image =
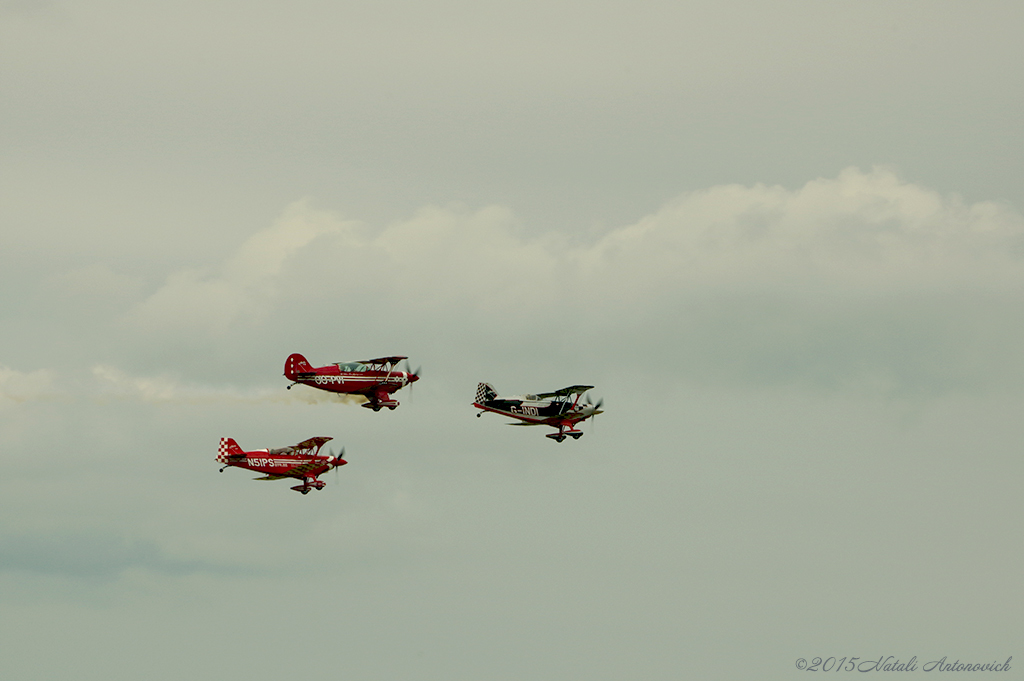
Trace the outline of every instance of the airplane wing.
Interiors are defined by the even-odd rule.
[[[286,474],[269,474],[262,477],[254,478],[254,480],[275,480],[298,477],[302,477],[316,469],[320,468],[324,465],[323,460],[319,460],[315,458],[312,458],[289,469]]]
[[[575,385],[552,392],[538,394],[537,397],[542,399],[579,394],[583,393],[594,388],[594,386]]]
[[[300,464],[288,470],[288,476],[303,476],[315,469],[322,468],[324,464],[323,460],[312,459],[308,461]]]
[[[505,424],[512,426],[529,426],[546,425],[543,421],[533,422],[526,422],[518,421],[516,422],[512,422]]]
[[[408,358],[404,356],[392,356],[390,357],[384,357],[368,360],[362,360],[361,363],[366,364],[381,364],[386,363],[394,365],[400,361]]]
[[[295,450],[309,449],[318,451],[323,444],[332,439],[331,437],[313,437],[295,445]]]

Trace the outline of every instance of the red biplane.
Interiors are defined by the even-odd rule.
[[[287,357],[283,375],[293,382],[288,388],[296,384],[302,384],[330,392],[363,395],[369,400],[361,405],[378,412],[383,406],[393,410],[399,406],[399,402],[390,398],[392,393],[418,380],[420,368],[411,373],[407,362],[404,370],[396,370],[396,365],[407,357],[401,356],[384,357],[370,360],[332,364],[318,368],[313,368],[303,355],[296,353]]]
[[[343,457],[344,449],[336,456],[332,453],[326,456],[318,454],[321,448],[331,437],[313,437],[294,446],[272,449],[262,449],[249,452],[244,452],[232,438],[221,438],[216,460],[225,465],[220,469],[221,473],[228,467],[238,467],[266,474],[255,480],[275,480],[287,478],[294,478],[303,482],[291,488],[305,495],[312,489],[322,490],[326,483],[318,479],[318,476],[329,470],[347,464]]]
[[[476,413],[479,418],[486,410],[519,420],[508,425],[522,426],[531,425],[547,425],[558,429],[557,433],[549,433],[545,436],[561,443],[568,437],[575,439],[582,437],[583,432],[576,428],[576,424],[601,413],[602,399],[593,405],[588,396],[583,405],[579,403],[582,394],[594,386],[576,385],[546,393],[500,397],[489,383],[479,383],[473,406],[483,411]]]

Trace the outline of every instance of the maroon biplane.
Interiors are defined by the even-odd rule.
[[[221,438],[216,460],[225,465],[220,469],[221,473],[228,467],[238,467],[265,474],[255,480],[275,480],[294,477],[303,483],[290,488],[306,495],[312,489],[322,490],[326,483],[317,478],[320,474],[348,463],[343,459],[344,449],[336,456],[332,453],[326,456],[318,453],[322,445],[333,438],[327,437],[313,437],[294,446],[272,449],[263,449],[247,452],[243,451],[232,438]]]
[[[332,364],[314,369],[302,354],[294,353],[285,360],[284,376],[293,382],[288,388],[296,384],[302,384],[334,393],[363,395],[369,400],[361,405],[377,411],[384,407],[394,410],[400,403],[390,397],[392,393],[418,380],[420,368],[411,373],[407,362],[404,370],[396,370],[397,363],[408,359],[403,356],[384,357],[370,360]]]

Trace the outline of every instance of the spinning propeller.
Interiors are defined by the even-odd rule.
[[[413,389],[413,385],[419,378],[420,373],[422,369],[422,365],[416,368],[415,372],[411,371],[411,367],[407,359],[403,363],[403,370],[408,376],[408,384],[410,392],[410,400],[412,399]]]
[[[338,485],[337,468],[348,463],[344,459],[345,448],[344,446],[336,457],[333,453],[333,449],[329,450],[328,462],[335,471],[335,484]]]
[[[422,369],[422,366],[419,367],[414,371],[411,370],[411,366],[407,359],[403,363],[403,369],[409,376],[409,382],[411,383],[417,380]]]
[[[584,400],[587,407],[593,409],[591,415],[592,419],[591,426],[592,430],[596,428],[596,416],[604,402],[603,398],[599,398],[596,404],[591,401],[589,393],[587,393]]]
[[[336,468],[347,463],[344,459],[345,448],[343,446],[338,455],[334,456],[333,449],[329,450],[328,463],[331,464],[332,468]]]

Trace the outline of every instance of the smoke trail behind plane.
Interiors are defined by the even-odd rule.
[[[295,386],[290,390],[279,388],[237,389],[239,388],[183,384],[171,376],[133,376],[108,365],[97,365],[91,368],[96,387],[91,396],[98,400],[125,400],[152,403],[185,404],[328,404],[332,403],[357,405],[367,401],[365,397],[358,395],[345,395],[320,391],[301,385]]]

